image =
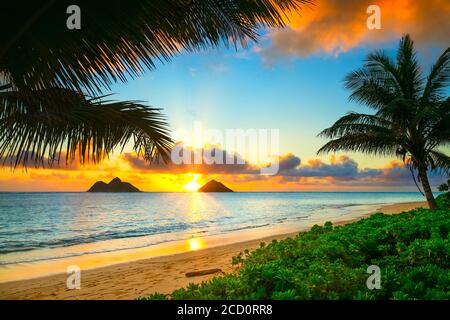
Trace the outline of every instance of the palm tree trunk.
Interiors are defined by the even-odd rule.
[[[419,168],[419,177],[424,190],[425,195],[429,206],[429,208],[433,210],[437,208],[437,205],[431,189],[427,175],[426,168],[421,166]]]

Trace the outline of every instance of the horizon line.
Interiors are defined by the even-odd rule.
[[[116,193],[128,194],[151,193],[179,193],[184,194],[197,193],[201,194],[216,193],[222,194],[243,193],[421,193],[418,191],[234,191],[232,192],[202,192],[194,191],[196,192],[182,191],[151,191],[129,192],[99,192],[77,191],[0,191],[0,193],[76,193],[103,194]],[[433,191],[433,193],[441,193],[443,192],[437,191]]]

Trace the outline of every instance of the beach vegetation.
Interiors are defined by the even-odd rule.
[[[450,192],[447,192],[440,195],[436,198],[436,200],[438,207],[443,208],[450,208]]]
[[[450,299],[450,209],[441,206],[436,211],[422,208],[393,215],[378,213],[356,222],[341,226],[333,226],[331,222],[326,222],[323,226],[315,225],[310,231],[299,233],[296,237],[261,245],[258,249],[238,255],[232,262],[237,268],[234,272],[176,290],[169,295],[153,294],[144,299],[334,299]],[[366,272],[371,265],[379,266],[381,273],[381,289],[369,289],[366,282],[370,275]]]

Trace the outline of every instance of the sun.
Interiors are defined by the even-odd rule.
[[[186,191],[194,192],[198,190],[200,186],[200,185],[197,181],[199,177],[199,175],[194,175],[193,179],[185,185],[184,184],[184,189],[188,190]]]
[[[189,191],[192,192],[197,191],[197,190],[200,186],[200,184],[195,181],[191,181],[185,185],[184,188]]]

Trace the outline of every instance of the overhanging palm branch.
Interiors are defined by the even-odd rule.
[[[164,61],[183,51],[191,51],[221,44],[228,45],[244,44],[250,39],[256,40],[260,26],[280,27],[284,25],[289,11],[299,9],[301,4],[311,2],[307,0],[98,0],[64,0],[30,1],[16,0],[3,3],[0,13],[2,24],[2,31],[0,35],[0,72],[5,72],[18,89],[44,89],[54,87],[61,87],[79,91],[86,90],[91,94],[99,93],[102,88],[107,88],[117,80],[126,81],[127,76],[133,77],[142,73],[145,68],[154,69],[156,60]],[[78,5],[81,10],[81,30],[68,30],[66,26],[66,8],[70,5]]]
[[[17,0],[4,2],[0,11],[2,30],[0,34],[0,91],[15,91],[3,94],[0,108],[2,115],[0,160],[12,156],[16,151],[19,162],[27,162],[27,155],[33,154],[36,161],[42,161],[47,153],[51,162],[63,147],[67,149],[67,157],[72,158],[76,149],[80,147],[82,162],[87,154],[96,161],[111,152],[114,145],[124,145],[131,138],[135,139],[135,149],[143,149],[146,157],[150,159],[158,152],[163,152],[162,159],[170,145],[165,122],[157,111],[132,102],[105,103],[93,98],[84,99],[85,93],[95,97],[113,83],[140,75],[146,69],[155,69],[155,61],[168,61],[173,56],[184,51],[193,51],[219,45],[246,45],[247,40],[256,40],[260,26],[283,27],[290,11],[299,9],[301,4],[312,2],[308,0],[63,0],[39,0],[31,1]],[[67,15],[66,10],[70,5],[78,5],[81,10],[81,30],[69,30],[66,26]],[[70,93],[66,96],[58,93],[65,91]]]
[[[99,161],[112,152],[114,148],[119,147],[123,148],[131,140],[133,149],[150,161],[157,155],[167,160],[172,142],[169,135],[165,118],[158,109],[149,107],[132,101],[107,101],[102,98],[91,99],[71,90],[63,89],[50,89],[31,92],[25,94],[14,91],[0,93],[0,154],[3,164],[14,166],[30,164],[43,165],[47,163],[51,166],[54,161],[58,161],[61,153],[65,153],[65,162],[71,162],[77,155],[82,163],[88,160],[95,162]]]

